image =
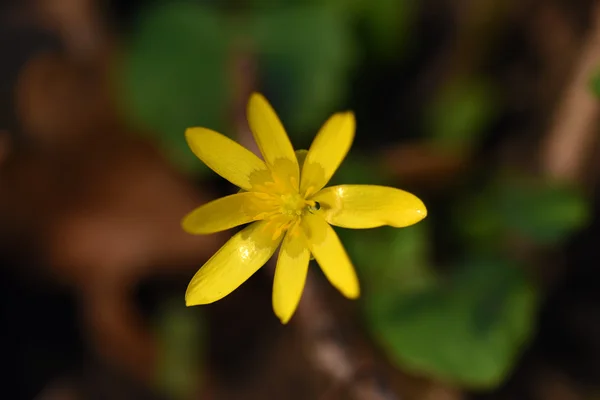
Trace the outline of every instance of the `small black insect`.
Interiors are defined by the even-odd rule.
[[[321,207],[320,203],[315,201],[315,204],[311,206],[308,206],[308,210],[311,214],[315,211],[317,211],[321,209]]]

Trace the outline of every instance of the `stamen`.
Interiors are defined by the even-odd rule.
[[[282,227],[278,227],[274,232],[272,236],[272,240],[275,241],[281,234],[283,230],[283,228]]]
[[[268,219],[277,215],[278,213],[274,211],[267,211],[269,212],[264,212],[257,214],[254,218],[255,222],[256,221]]]
[[[272,240],[275,240],[288,230],[289,226],[295,221],[293,220],[287,222],[282,224],[283,225],[278,226],[273,234]]]
[[[271,194],[259,192],[254,192],[254,195],[258,198],[262,200],[274,199],[273,198],[273,196]]]
[[[315,186],[309,186],[306,190],[305,194],[304,192],[304,197],[309,197],[314,194],[315,190]]]

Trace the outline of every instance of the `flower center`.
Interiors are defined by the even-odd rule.
[[[301,216],[303,210],[306,206],[306,202],[304,198],[297,193],[287,193],[280,195],[281,203],[281,210],[282,214],[293,216]]]
[[[298,193],[286,193],[279,196],[281,201],[280,206],[281,213],[287,215],[295,217],[300,217],[305,211],[309,211],[315,208],[316,203],[311,200],[307,200],[302,196]]]

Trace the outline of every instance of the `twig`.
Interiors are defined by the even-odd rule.
[[[575,63],[572,76],[566,88],[565,93],[555,115],[555,120],[542,147],[541,154],[541,167],[545,174],[551,177],[568,181],[579,181],[597,141],[597,125],[600,112],[600,104],[591,91],[589,85],[590,79],[594,71],[600,67],[600,4],[596,4],[592,17],[592,28],[582,48],[579,59]]]

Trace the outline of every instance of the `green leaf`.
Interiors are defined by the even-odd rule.
[[[224,19],[214,11],[189,2],[160,2],[156,6],[146,9],[140,17],[139,22],[126,49],[122,65],[117,76],[122,94],[123,107],[131,120],[152,132],[167,154],[177,165],[187,170],[196,172],[208,170],[197,160],[187,146],[184,135],[185,128],[193,126],[205,126],[223,132],[224,123],[230,92],[227,81],[227,67],[226,62],[228,38]]]
[[[462,200],[455,212],[455,223],[472,253],[480,253],[497,249],[508,236],[517,234],[526,237],[539,244],[552,244],[562,240],[588,222],[590,217],[589,205],[582,193],[570,185],[538,179],[512,175],[506,175],[494,182],[488,189]]]
[[[463,195],[459,200],[453,211],[453,224],[463,241],[468,247],[470,254],[478,254],[494,252],[501,246],[506,236],[507,231],[505,222],[501,213],[498,212],[498,207],[496,203],[496,194],[487,189],[470,195]]]
[[[497,190],[496,203],[493,207],[497,210],[508,230],[520,233],[541,244],[551,244],[563,239],[574,231],[582,227],[589,219],[589,210],[588,205],[582,193],[573,187],[560,183],[529,179],[516,179],[508,181],[501,182]]]
[[[199,388],[199,384],[202,380],[202,366],[200,362],[203,353],[204,327],[201,320],[197,318],[198,314],[193,312],[188,308],[182,307],[181,299],[177,298],[166,302],[162,305],[156,322],[159,346],[158,371],[158,385],[162,391],[174,399],[188,399]]]
[[[329,7],[339,18],[347,19],[353,25],[357,22],[366,28],[366,32],[371,40],[369,45],[375,48],[381,55],[398,57],[404,45],[409,44],[409,37],[417,9],[418,3],[411,0],[379,0],[375,1],[365,0],[251,0],[251,7],[257,10],[272,10],[276,8],[287,8],[292,10],[298,7],[307,6]]]
[[[409,35],[412,27],[411,25],[418,7],[418,3],[410,0],[382,0],[374,1],[362,0],[359,11],[362,17],[364,17],[368,28],[377,49],[381,54],[398,56],[399,51],[404,45],[408,43]]]
[[[389,185],[392,179],[387,171],[382,168],[380,164],[374,163],[372,158],[352,151],[344,160],[328,184],[328,186],[343,184],[360,184],[383,185]]]
[[[293,7],[255,10],[251,16],[250,35],[254,40],[253,49],[258,53],[265,91],[278,111],[293,138],[312,138],[316,134],[316,130],[340,104],[348,87],[348,75],[354,59],[354,45],[349,28],[349,21],[333,7],[326,4],[317,3]],[[286,95],[277,97],[278,92]]]
[[[426,114],[426,120],[430,130],[432,138],[437,145],[450,150],[457,151],[470,148],[482,134],[494,115],[496,105],[494,99],[493,89],[488,82],[480,79],[469,80],[452,82],[441,91]]]
[[[497,386],[506,378],[532,334],[537,302],[535,290],[525,278],[521,269],[497,259],[475,261],[465,265],[446,287],[434,287],[411,296],[394,295],[389,292],[372,292],[366,299],[366,314],[374,335],[387,350],[393,361],[404,368],[460,385],[480,388]]]
[[[410,227],[400,229],[389,227],[384,227],[371,230],[367,233],[363,230],[339,230],[340,236],[347,250],[361,277],[361,281],[367,292],[373,291],[383,295],[390,293],[395,296],[411,293],[436,284],[436,278],[429,266],[429,250],[426,224],[422,222]]]

